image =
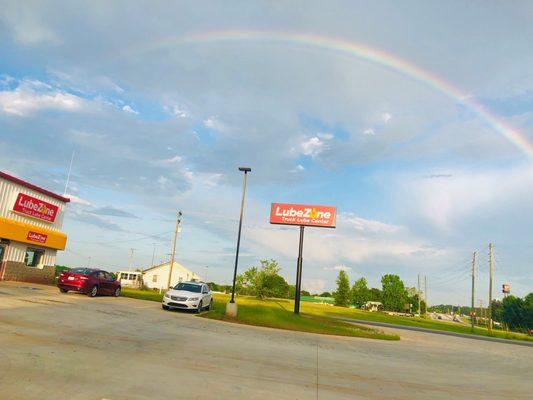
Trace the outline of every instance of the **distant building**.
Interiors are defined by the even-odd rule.
[[[120,280],[122,288],[123,287],[140,288],[143,283],[143,273],[138,271],[130,272],[132,271],[117,271],[117,279]]]
[[[361,308],[365,310],[374,312],[379,311],[383,310],[383,306],[381,302],[369,301],[367,301]]]
[[[143,273],[143,282],[145,286],[155,289],[167,289],[168,280],[170,271],[170,262],[169,262],[151,267],[142,271]],[[171,286],[175,286],[178,283],[184,281],[201,280],[201,277],[177,262],[174,262],[171,280]]]

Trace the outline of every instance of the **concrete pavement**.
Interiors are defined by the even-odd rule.
[[[332,337],[244,326],[208,320],[180,312],[164,312],[158,303],[122,298],[100,297],[93,299],[77,294],[60,294],[55,288],[14,282],[0,282],[0,399],[80,399],[114,400],[133,399],[445,399],[454,398],[477,399],[528,399],[533,389],[533,349],[505,344],[474,341],[468,339],[400,330],[401,341],[391,342],[365,339]]]

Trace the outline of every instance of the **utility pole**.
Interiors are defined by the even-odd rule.
[[[492,333],[492,292],[493,270],[493,245],[491,242],[489,245],[489,298],[488,311],[489,315],[488,326],[488,332],[490,336]]]
[[[418,312],[420,316],[421,314],[421,300],[420,283],[420,274],[418,274]]]
[[[170,267],[167,285],[167,288],[169,288],[171,284],[171,279],[175,257],[176,243],[180,225],[181,221],[182,212],[178,210],[175,229],[173,241],[173,247],[171,255]]]
[[[128,269],[130,273],[132,270],[133,262],[133,258],[135,249],[134,248],[130,248],[130,254],[129,265]]]
[[[474,331],[475,321],[475,313],[474,309],[475,305],[474,303],[475,289],[475,271],[476,255],[476,251],[473,252],[472,264],[471,279],[472,277],[471,288],[471,329],[472,333]]]
[[[424,275],[424,291],[425,309],[425,316],[427,313],[428,306],[427,293],[427,277],[428,276]]]
[[[484,317],[483,303],[483,299],[479,299],[480,309],[480,313],[482,320]]]
[[[88,259],[87,268],[90,268],[91,262],[91,256],[89,256]]]
[[[155,266],[154,265],[155,252],[156,248],[156,243],[153,243],[153,254],[152,256],[151,267]]]
[[[207,279],[208,275],[208,270],[209,266],[205,266],[205,280],[206,284],[208,281],[208,277]]]

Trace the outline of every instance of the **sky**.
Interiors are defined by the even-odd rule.
[[[184,212],[175,254],[178,261],[210,281],[229,284],[232,279],[242,183],[239,166],[250,166],[239,268],[240,272],[264,259],[277,259],[288,282],[295,284],[298,228],[268,224],[271,202],[335,205],[338,212],[336,229],[307,228],[304,246],[303,288],[316,293],[334,289],[339,270],[346,270],[351,282],[364,276],[371,287],[379,287],[382,274],[399,274],[407,286],[416,286],[418,274],[427,277],[428,303],[470,304],[471,252],[478,252],[476,303],[488,296],[488,246],[492,241],[495,250],[494,297],[501,297],[501,284],[509,282],[513,293],[522,297],[533,290],[533,25],[532,2],[346,1],[116,2],[22,2],[1,0],[0,5],[0,170],[63,194],[71,159],[74,153],[64,229],[68,236],[67,250],[57,256],[57,263],[72,266],[96,266],[111,270],[128,269],[132,248],[135,269],[168,260],[177,210]]]

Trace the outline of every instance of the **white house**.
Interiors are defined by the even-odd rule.
[[[147,269],[143,270],[143,282],[147,287],[155,289],[167,289],[168,281],[170,270],[170,261],[162,264],[151,267]],[[196,280],[202,281],[202,278],[182,265],[175,261],[172,269],[171,286],[175,286],[178,282]]]

